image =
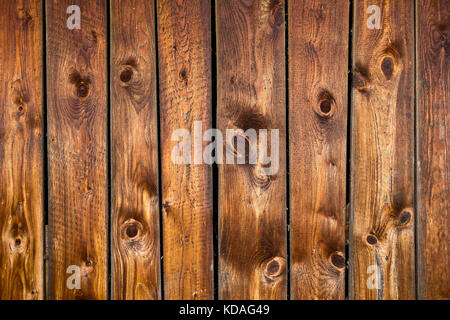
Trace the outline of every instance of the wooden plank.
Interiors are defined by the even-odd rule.
[[[111,5],[111,139],[112,184],[111,188],[112,206],[112,299],[160,299],[159,209],[158,186],[158,153],[156,83],[156,60],[154,2],[145,0],[112,0]]]
[[[107,111],[106,4],[104,0],[87,1],[49,0],[47,4],[47,48],[48,124],[49,198],[50,263],[49,296],[53,299],[105,299],[107,295],[107,146]],[[78,5],[81,11],[81,29],[68,30],[67,19],[71,16],[65,12],[70,5]],[[69,289],[67,281],[72,274],[75,277],[78,267],[81,275],[81,289]]]
[[[218,76],[218,101],[217,120],[218,126],[225,138],[227,129],[255,130],[261,142],[260,128],[269,130],[268,136],[272,135],[272,129],[279,129],[278,158],[276,148],[269,147],[269,153],[274,158],[268,165],[275,169],[277,160],[280,166],[271,174],[265,175],[263,171],[267,165],[258,160],[256,164],[250,164],[251,148],[261,152],[255,141],[248,140],[245,155],[245,164],[227,164],[219,165],[219,299],[285,299],[287,294],[286,285],[286,184],[285,161],[285,35],[284,2],[279,0],[235,1],[216,1],[217,48]],[[228,143],[225,149],[232,152],[224,152],[227,159],[236,154],[234,141]]]
[[[351,173],[351,197],[352,215],[350,243],[350,297],[357,299],[413,299],[415,295],[414,212],[414,90],[414,2],[409,0],[357,0],[354,5],[353,82]],[[375,22],[376,9],[368,7],[376,5],[380,10],[380,30]],[[369,30],[368,25],[376,27]]]
[[[450,145],[449,141],[450,133],[450,117],[449,113],[450,99],[450,0],[433,1],[418,0],[417,5],[417,64],[418,150],[418,208],[419,212],[418,227],[418,272],[419,299],[450,299],[450,197]]]
[[[0,300],[13,299],[42,299],[44,294],[43,275],[43,125],[43,90],[42,82],[43,67],[42,2],[26,0],[16,1],[0,0],[0,71],[0,153],[0,267]]]
[[[291,299],[343,299],[345,294],[345,228],[346,180],[347,107],[349,10],[349,0],[329,1],[290,1],[288,10],[289,20],[289,75],[290,155],[291,253]]]
[[[160,95],[161,148],[162,155],[161,172],[163,219],[164,277],[165,299],[213,299],[213,261],[212,224],[212,172],[210,166],[203,164],[177,164],[172,161],[172,152],[178,141],[172,141],[172,134],[179,129],[186,129],[193,138],[195,121],[200,121],[204,130],[211,127],[211,83],[210,0],[158,0],[157,5]]]

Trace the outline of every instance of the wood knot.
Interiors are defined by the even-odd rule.
[[[95,262],[92,260],[88,258],[84,261],[84,263],[80,265],[81,267],[81,272],[82,276],[87,277],[92,273],[94,272],[94,268]]]
[[[264,276],[268,279],[273,281],[275,280],[283,274],[285,270],[285,259],[281,257],[274,257],[265,263],[264,270]]]
[[[188,76],[187,71],[185,67],[184,67],[180,70],[179,74],[180,80],[185,83],[186,86],[188,81]]]
[[[365,66],[360,62],[357,62],[355,68],[352,73],[352,87],[356,89],[363,94],[367,94],[368,92],[368,88],[367,88],[370,81],[370,77],[369,72],[367,67]]]
[[[127,68],[121,72],[120,76],[120,80],[125,83],[129,82],[131,79],[133,74],[133,70],[131,68]]]
[[[23,8],[19,8],[17,11],[17,17],[18,19],[24,21],[22,22],[28,23],[33,19],[29,11],[29,10]]]
[[[77,88],[77,96],[81,98],[84,98],[88,96],[89,90],[89,86],[83,83],[80,83]]]
[[[132,224],[131,224],[127,227],[126,231],[126,235],[130,238],[133,238],[137,236],[138,232],[138,229],[136,225]]]
[[[390,57],[385,57],[382,61],[381,65],[381,69],[387,80],[390,80],[392,77],[394,69],[394,62],[392,58]]]
[[[324,90],[319,93],[318,98],[318,108],[315,108],[315,111],[318,116],[324,119],[327,119],[332,117],[335,111],[335,100],[331,93],[326,90]]]
[[[318,8],[315,10],[314,15],[315,13],[315,18],[320,21],[325,19],[326,15],[325,12],[326,8],[324,4],[320,4]]]
[[[10,240],[10,249],[12,253],[20,254],[25,252],[26,250],[26,241],[21,236],[17,236]]]
[[[18,107],[17,108],[19,115],[23,114],[24,109],[24,105],[30,101],[30,100],[29,96],[25,93],[24,92],[20,92],[13,100],[14,104]]]
[[[270,0],[269,5],[270,15],[269,22],[272,27],[278,27],[283,24],[284,20],[284,14],[283,10],[282,1],[280,0]]]
[[[76,93],[79,98],[84,98],[88,96],[89,92],[89,86],[91,82],[89,78],[87,77],[82,77],[80,73],[77,71],[73,71],[69,76],[69,81],[76,86]]]
[[[408,224],[411,220],[412,216],[412,209],[408,208],[403,210],[402,210],[398,218],[398,225],[399,225],[403,226]]]
[[[374,245],[376,244],[378,240],[377,239],[374,235],[368,235],[366,239],[367,243],[371,244],[369,245]]]
[[[139,238],[141,237],[143,231],[143,227],[141,223],[140,222],[132,218],[127,220],[122,224],[122,239],[126,241],[135,241]]]
[[[345,267],[345,258],[342,252],[334,252],[331,256],[331,262],[336,268],[341,269]]]
[[[432,35],[436,43],[437,42],[438,47],[443,48],[446,55],[449,55],[450,51],[450,47],[449,34],[448,36],[449,30],[449,24],[444,22],[437,25],[437,30],[433,33],[437,35],[436,36]]]
[[[98,37],[96,32],[95,30],[91,30],[89,40],[93,42],[97,42],[98,41]]]

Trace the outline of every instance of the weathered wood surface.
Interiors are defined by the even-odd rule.
[[[88,1],[46,0],[47,25],[48,162],[49,174],[48,178],[50,255],[49,268],[49,297],[53,299],[107,299],[107,115],[106,1],[102,0]],[[69,30],[66,23],[69,16],[66,11],[70,5],[78,5],[81,10],[81,29]],[[66,282],[69,276],[66,269],[70,266],[79,267],[81,272],[81,289],[69,289]]]
[[[234,0],[232,1],[216,1],[217,51],[217,77],[218,89],[217,126],[224,135],[227,129],[255,129],[260,141],[259,129],[272,130],[279,129],[279,168],[274,174],[266,175],[262,172],[266,166],[258,160],[256,164],[250,164],[250,154],[245,154],[246,164],[219,164],[219,299],[285,299],[287,294],[286,211],[285,134],[285,34],[284,1],[257,0],[248,2]],[[225,158],[236,153],[234,142],[228,143],[224,151]],[[248,138],[246,153],[253,147],[259,152],[263,151]],[[277,151],[269,147],[269,154]],[[270,166],[275,166],[273,160]]]
[[[44,298],[43,269],[43,147],[44,128],[43,113],[43,71],[42,28],[43,18],[41,1],[18,1],[0,0],[0,92],[0,268],[0,300],[11,299],[40,299]]]
[[[290,182],[291,250],[291,299],[343,299],[345,292],[345,228],[346,180],[347,107],[349,10],[349,0],[332,1],[289,1],[289,73]]]
[[[158,33],[161,145],[161,166],[163,237],[164,292],[166,299],[213,299],[213,271],[212,212],[212,168],[205,164],[175,164],[172,160],[172,151],[179,141],[172,141],[172,134],[175,130],[185,129],[194,137],[194,121],[200,121],[204,130],[211,127],[212,118],[211,105],[211,34],[210,23],[211,5],[209,0],[157,0],[157,25]]]
[[[450,157],[450,20],[450,1],[446,0],[434,1],[418,0],[416,13],[417,31],[417,105],[418,129],[417,133],[418,143],[418,215],[418,286],[420,299],[450,299]]]
[[[220,299],[286,299],[379,299],[450,299],[449,215],[450,183],[448,114],[450,90],[449,56],[450,0],[289,0],[91,0],[0,0],[0,209],[0,299],[213,299],[215,292]],[[262,158],[251,164],[251,151],[264,152],[248,134],[254,129],[257,141],[262,137],[260,130],[268,129],[268,156],[277,151],[271,144],[271,130],[279,129],[279,168],[272,175],[262,173],[276,163],[262,164]],[[218,164],[218,179],[198,148],[210,151],[210,141],[203,135],[215,122],[223,135],[224,149],[217,140],[216,157],[222,150],[224,164]],[[183,137],[172,135],[182,129],[191,135],[190,163],[175,164],[172,155]],[[68,6],[80,6],[81,30],[68,28]],[[70,288],[68,278],[80,271],[81,288]],[[242,156],[246,164],[226,164],[228,156]],[[237,139],[227,140],[227,129],[242,129]],[[376,27],[376,5],[380,8],[380,28]],[[217,214],[217,234],[213,234],[213,214]],[[240,151],[236,143],[241,138],[248,146]],[[289,160],[290,177],[287,181],[286,156]],[[217,237],[218,251],[214,252],[213,236]],[[219,262],[214,270],[213,253]],[[346,241],[350,247],[346,258]]]
[[[415,298],[414,193],[414,2],[409,0],[366,0],[354,2],[354,37],[352,46],[353,58],[353,80],[351,172],[351,203],[352,219],[350,227],[350,297],[357,299],[411,299]],[[378,5],[381,10],[381,20],[380,29],[368,29],[367,20],[371,14],[365,13],[370,5]]]
[[[112,0],[111,5],[111,162],[112,233],[112,299],[157,299],[161,298],[160,287],[159,215],[158,178],[158,146],[156,84],[156,55],[154,2],[145,0]]]

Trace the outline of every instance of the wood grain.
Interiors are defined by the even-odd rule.
[[[164,290],[166,299],[213,299],[213,254],[212,231],[212,174],[211,167],[205,164],[175,164],[171,158],[172,150],[179,143],[172,140],[172,133],[178,129],[187,129],[193,138],[194,132],[194,121],[200,121],[204,130],[211,127],[211,85],[210,0],[158,0],[157,5],[160,96],[161,150],[161,169],[164,261]]]
[[[266,175],[262,172],[265,166],[260,160],[255,164],[250,164],[250,154],[245,154],[246,164],[227,164],[219,165],[219,299],[285,299],[287,294],[286,285],[286,254],[286,227],[285,116],[285,34],[284,3],[279,0],[267,0],[245,1],[231,0],[233,1],[216,1],[218,102],[217,117],[218,127],[225,136],[227,129],[254,129],[261,140],[260,129],[268,129],[270,137],[272,129],[279,129],[279,169],[274,174]],[[227,157],[235,155],[235,146],[228,143],[223,154]],[[246,153],[252,148],[262,151],[248,138]],[[269,154],[275,154],[276,150],[269,147]],[[270,165],[275,165],[274,160]]]
[[[158,299],[162,296],[160,292],[159,215],[158,180],[158,150],[156,88],[156,60],[154,2],[143,0],[112,0],[111,5],[111,136],[112,216],[112,299]]]
[[[43,272],[43,147],[43,65],[42,2],[25,0],[16,1],[0,0],[0,87],[0,256],[0,300],[42,299],[44,295]]]
[[[408,0],[363,0],[354,3],[353,79],[351,174],[351,203],[352,219],[350,229],[350,297],[357,299],[413,299],[415,295],[414,209],[414,15],[413,1]],[[381,29],[371,29],[367,28],[367,20],[370,15],[365,12],[370,5],[378,5],[381,10]],[[378,278],[378,290],[375,286]],[[375,278],[370,278],[376,273]]]
[[[53,299],[107,299],[107,174],[106,170],[107,148],[106,125],[107,121],[106,36],[106,4],[104,0],[87,1],[47,0],[47,57],[48,121],[49,215],[50,261],[49,297]],[[78,5],[81,10],[81,29],[69,30],[65,22],[69,16],[66,11],[70,5]],[[78,266],[81,272],[81,289],[68,289],[66,282],[69,276],[66,272],[69,265]]]
[[[418,150],[418,208],[419,212],[418,227],[418,264],[419,272],[418,283],[420,299],[450,299],[450,158],[450,112],[450,0],[432,1],[418,0],[417,5],[417,64]]]
[[[347,109],[349,0],[329,1],[304,1],[289,1],[289,110],[290,146],[291,260],[291,299],[343,299],[345,292],[345,228],[346,182]]]

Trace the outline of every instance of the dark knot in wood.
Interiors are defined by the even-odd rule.
[[[373,235],[368,235],[366,239],[369,244],[374,245],[377,243],[377,238]]]
[[[87,97],[89,90],[88,86],[86,84],[82,83],[78,85],[77,89],[77,93],[78,97],[83,98]]]
[[[126,233],[129,238],[133,238],[137,236],[138,232],[138,229],[136,225],[135,224],[131,224],[127,227],[126,232]]]
[[[391,57],[385,57],[382,62],[381,64],[381,68],[383,73],[388,80],[389,80],[392,78],[394,67],[394,62]]]
[[[275,257],[271,259],[265,264],[264,271],[264,276],[268,279],[272,280],[276,280],[280,275],[282,275],[285,269],[285,259],[281,257]]]
[[[338,252],[334,252],[331,256],[331,261],[332,263],[336,268],[341,269],[345,267],[345,259],[342,253]]]
[[[121,72],[120,76],[120,80],[125,83],[130,81],[132,77],[133,73],[134,72],[130,69],[125,69],[125,70]]]

